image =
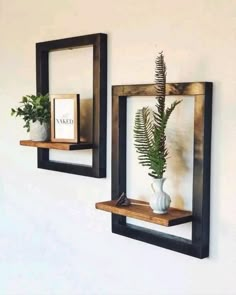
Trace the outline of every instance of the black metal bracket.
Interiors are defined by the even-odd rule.
[[[200,82],[198,83],[168,83],[166,86],[166,95],[194,96],[195,100],[194,107],[194,151],[193,160],[194,164],[193,173],[193,181],[192,238],[191,240],[175,236],[135,225],[127,224],[126,217],[115,214],[112,214],[112,232],[121,235],[178,252],[199,258],[204,258],[209,256],[209,232],[210,226],[209,222],[210,210],[210,164],[211,142],[212,93],[212,83],[208,82]],[[129,85],[113,86],[112,125],[112,199],[116,199],[122,192],[126,192],[126,118],[127,96],[155,96],[155,85],[150,85]]]
[[[99,33],[100,34],[94,34],[76,37],[62,39],[37,43],[36,46],[36,69],[37,93],[47,94],[49,90],[49,52],[54,50],[71,48],[76,47],[93,45],[93,141],[92,166],[64,163],[49,160],[49,149],[38,148],[38,168],[40,168],[57,171],[81,175],[99,178],[106,177],[106,139],[107,105],[107,35]]]

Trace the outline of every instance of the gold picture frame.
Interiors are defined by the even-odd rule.
[[[80,131],[79,133],[80,128],[79,124],[80,104],[80,94],[50,94],[51,106],[51,142],[59,142],[78,143],[80,140]]]

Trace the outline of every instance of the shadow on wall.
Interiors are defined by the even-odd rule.
[[[170,157],[168,160],[169,174],[170,179],[171,177],[172,184],[174,188],[175,194],[173,199],[172,206],[177,208],[184,209],[185,205],[184,197],[181,193],[182,187],[181,187],[183,180],[191,171],[191,169],[189,161],[188,156],[191,151],[192,133],[192,128],[188,128],[190,129],[183,132],[175,130],[174,132],[169,132],[168,137],[168,146]]]

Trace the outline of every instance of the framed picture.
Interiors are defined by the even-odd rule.
[[[68,142],[75,143],[79,142],[80,137],[79,130],[79,94],[75,94],[55,95],[50,95],[51,103],[51,142]]]

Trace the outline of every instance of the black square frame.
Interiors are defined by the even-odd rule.
[[[49,92],[49,52],[54,50],[63,49],[70,49],[83,46],[93,45],[93,143],[92,166],[65,163],[49,160],[49,149],[38,148],[38,168],[40,168],[57,171],[81,175],[99,178],[106,177],[106,135],[107,101],[107,35],[102,33],[94,34],[68,38],[44,42],[36,43],[36,75],[37,93],[45,94]]]
[[[193,183],[192,233],[192,238],[191,240],[149,229],[139,226],[128,224],[125,216],[112,214],[112,232],[124,236],[155,245],[198,258],[204,258],[209,256],[210,206],[210,165],[211,143],[211,128],[212,106],[212,82],[196,82],[192,83],[166,83],[166,95],[194,96],[194,128]],[[148,85],[129,85],[113,86],[112,91],[113,98],[112,105],[112,200],[116,199],[122,192],[126,192],[126,127],[127,97],[134,96],[155,96],[155,85],[150,84]]]

